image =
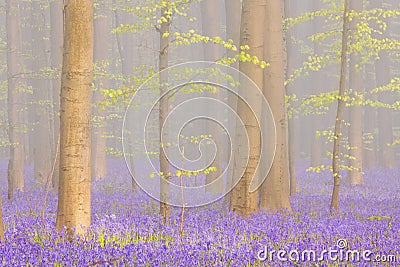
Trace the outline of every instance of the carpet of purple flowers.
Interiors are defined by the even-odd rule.
[[[298,165],[298,194],[291,199],[293,212],[289,214],[268,214],[262,213],[243,219],[229,212],[223,200],[201,208],[187,209],[185,213],[184,234],[182,240],[179,235],[180,208],[173,209],[170,226],[164,226],[158,213],[158,203],[142,192],[132,194],[129,176],[121,162],[109,161],[109,176],[105,181],[93,183],[92,208],[92,226],[86,239],[69,241],[61,234],[55,232],[55,225],[57,201],[56,193],[50,191],[45,202],[45,189],[32,185],[32,168],[26,169],[27,191],[16,193],[14,199],[6,200],[6,177],[7,163],[3,159],[0,163],[0,171],[6,243],[0,245],[0,266],[7,266],[374,266],[400,266],[400,167],[394,170],[372,169],[365,172],[365,185],[353,187],[342,186],[340,198],[340,215],[331,217],[328,210],[332,185],[330,173],[305,173],[306,164]],[[349,249],[370,250],[375,254],[396,255],[398,263],[336,262],[326,260],[318,262],[278,262],[260,261],[257,256],[258,252],[266,247],[272,249],[298,250],[313,249],[319,251],[335,246],[337,239],[347,239]]]

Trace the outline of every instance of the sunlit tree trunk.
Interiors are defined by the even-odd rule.
[[[96,89],[93,94],[94,112],[94,130],[92,133],[92,177],[96,180],[101,180],[105,178],[107,174],[106,157],[106,140],[104,136],[106,133],[106,111],[99,106],[99,104],[104,98],[101,89],[108,89],[109,83],[107,77],[101,77],[102,75],[106,75],[108,72],[109,56],[109,38],[107,38],[110,31],[109,16],[110,7],[106,3],[106,1],[100,1],[97,9],[96,10],[96,18],[94,22],[95,41],[94,44],[94,57],[95,63],[106,73],[101,73],[100,76],[96,80]]]
[[[93,0],[65,0],[64,5],[64,48],[62,73],[60,130],[61,134],[60,145],[60,177],[56,229],[60,230],[65,226],[69,231],[75,227],[77,234],[81,235],[86,232],[86,228],[90,226],[91,216],[91,152],[90,134],[92,79],[93,49]]]
[[[53,135],[57,145],[59,146],[59,133],[60,121],[59,115],[60,107],[60,99],[61,77],[60,79],[61,74],[63,39],[63,17],[62,8],[63,8],[61,0],[59,0],[50,2],[50,27],[51,45],[50,49],[51,51],[51,55],[50,60],[51,68],[56,70],[57,76],[53,78],[51,82],[51,86],[53,102],[53,128],[54,130]],[[52,184],[54,189],[58,188],[59,174],[59,151],[57,155],[53,154],[51,158],[58,158],[55,162],[54,173],[52,179]],[[57,149],[53,148],[54,153],[56,153]]]
[[[222,164],[223,154],[223,146],[221,140],[221,132],[219,126],[208,120],[207,126],[209,135],[211,134],[217,148],[215,158],[211,165],[212,166],[216,167],[216,171],[206,175],[206,185],[213,183],[213,186],[207,186],[206,188],[213,193],[218,193],[223,191],[223,179],[216,179],[222,174],[223,168]],[[219,6],[218,0],[204,0],[201,2],[202,16],[202,21],[203,35],[211,37],[219,36]],[[219,46],[216,44],[209,43],[204,45],[204,60],[216,62],[220,56]],[[212,98],[221,99],[222,95],[219,88],[215,88],[217,92],[209,94]],[[222,112],[221,110],[216,110],[217,117],[221,120],[223,116],[220,116]],[[197,133],[198,135],[203,133]]]
[[[348,179],[351,185],[363,184],[363,116],[362,107],[358,105],[350,107],[350,118],[349,141],[351,148],[349,153],[351,157],[348,162],[353,170],[350,170]],[[359,57],[353,53],[350,57],[350,73],[349,77],[351,90],[355,94],[361,94],[363,91],[363,78],[364,70]],[[363,5],[362,0],[352,0],[350,6],[351,10],[359,14],[363,9]],[[359,22],[359,17],[354,17],[350,23],[350,27],[352,36],[355,36],[357,29],[357,25]]]
[[[262,186],[260,204],[262,209],[273,212],[284,210],[291,210],[290,199],[288,145],[287,147],[288,138],[287,119],[285,103],[285,88],[284,84],[285,78],[285,58],[284,47],[283,24],[283,1],[267,0],[266,11],[267,13],[266,17],[265,42],[265,53],[266,59],[270,66],[265,70],[266,74],[264,77],[264,94],[269,102],[276,126],[276,151],[272,166]]]
[[[20,31],[19,27],[20,23],[19,10],[19,0],[8,0],[6,8],[6,20],[7,42],[7,63],[8,73],[7,77],[8,81],[8,125],[9,127],[8,132],[10,144],[10,155],[8,166],[8,199],[12,198],[14,189],[23,190],[24,186],[24,179],[23,175],[24,169],[24,164],[22,152],[22,132],[20,118],[21,101],[19,88],[20,82],[20,75],[23,70],[20,45]]]
[[[349,34],[349,18],[348,16],[350,8],[350,4],[349,0],[345,0],[345,5],[343,17],[342,43],[341,50],[341,71],[340,76],[339,95],[335,125],[334,136],[333,155],[332,164],[334,183],[330,207],[332,212],[337,215],[338,211],[338,206],[339,198],[340,184],[341,178],[339,164],[340,166],[340,151],[341,129],[342,124],[344,107],[344,103],[342,99],[345,94],[346,89],[347,65],[348,36]]]
[[[170,24],[170,19],[168,14],[168,0],[167,3],[167,7],[162,9],[161,15],[166,18],[166,21],[162,23],[159,30],[160,36],[159,70],[162,71],[159,78],[160,80],[160,96],[167,92],[168,88],[168,71],[166,70],[168,67],[168,57],[169,41],[169,37],[164,36],[165,33],[169,32]],[[170,188],[168,183],[170,179],[169,174],[169,163],[165,153],[164,148],[167,149],[161,145],[159,150],[160,150],[159,158],[160,164],[160,172],[164,175],[161,175],[160,184],[160,213],[163,218],[164,223],[169,224],[170,216],[170,207],[169,203],[170,199]],[[168,98],[163,96],[160,100],[159,123],[160,136],[160,140],[162,140],[162,134],[165,141],[167,139],[167,129],[162,129],[168,115]]]
[[[34,145],[34,178],[36,183],[45,184],[47,181],[51,172],[51,167],[52,163],[51,156],[51,141],[50,120],[51,108],[49,101],[48,89],[46,80],[41,71],[47,67],[46,52],[46,45],[44,39],[46,36],[45,31],[42,25],[45,25],[45,17],[43,13],[42,7],[40,2],[35,1],[31,3],[32,11],[32,22],[33,26],[32,33],[32,46],[33,58],[32,71],[38,75],[32,81],[35,103],[34,107],[35,111],[34,143],[30,145]]]
[[[260,157],[260,148],[261,142],[259,126],[256,119],[247,105],[242,101],[238,101],[238,114],[242,120],[247,131],[249,144],[249,155],[235,155],[235,160],[248,159],[248,163],[244,173],[232,191],[231,196],[230,210],[235,212],[243,216],[248,216],[252,213],[258,213],[258,190],[251,193],[249,189],[252,178],[253,179]],[[263,60],[264,42],[264,32],[265,10],[266,0],[243,0],[242,9],[240,33],[240,46],[248,45],[250,49],[248,53]],[[251,62],[240,62],[239,66],[239,70],[253,80],[261,91],[263,87],[263,71],[260,67],[255,65]],[[261,106],[252,106],[251,108],[256,112],[260,112]],[[245,94],[247,88],[240,88],[240,93]]]

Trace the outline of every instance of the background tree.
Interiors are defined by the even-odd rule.
[[[68,0],[64,2],[65,19],[64,24],[64,46],[61,88],[60,149],[60,177],[57,218],[56,225],[57,230],[61,230],[64,226],[70,231],[75,228],[77,234],[84,234],[90,225],[91,215],[91,152],[90,133],[92,82],[93,46],[93,0],[72,1]]]
[[[276,147],[275,156],[269,173],[262,186],[261,197],[260,202],[261,208],[268,211],[291,210],[290,202],[289,181],[288,137],[288,125],[285,102],[285,59],[284,46],[283,23],[283,1],[266,0],[266,13],[265,44],[265,57],[270,66],[265,69],[266,74],[264,77],[264,94],[269,102],[276,126]]]
[[[12,198],[14,189],[24,190],[24,179],[23,175],[24,171],[24,164],[22,152],[22,133],[20,117],[21,105],[20,89],[21,85],[21,79],[23,68],[21,53],[20,27],[19,4],[19,0],[8,0],[6,4],[7,52],[7,61],[8,73],[7,77],[8,85],[8,125],[9,123],[8,132],[10,147],[10,151],[8,167],[8,199]]]
[[[257,121],[251,110],[246,105],[243,101],[238,101],[237,111],[245,126],[249,140],[249,155],[245,155],[248,159],[248,163],[243,175],[231,192],[231,197],[230,210],[238,213],[243,216],[248,216],[252,213],[258,213],[258,190],[251,192],[249,190],[251,181],[256,174],[256,170],[260,157],[260,143],[261,145],[260,130]],[[242,8],[240,34],[240,46],[249,46],[249,53],[259,58],[263,58],[264,46],[264,30],[265,12],[266,0],[244,0],[242,3]],[[263,70],[258,66],[250,62],[239,62],[239,70],[253,80],[261,91],[263,87]],[[260,112],[260,106],[251,107],[256,112]],[[246,88],[240,88],[240,93],[245,93]],[[243,155],[237,155],[238,158]]]
[[[345,0],[343,19],[342,43],[341,54],[341,67],[340,80],[337,110],[336,120],[335,122],[334,139],[332,166],[333,171],[334,185],[333,189],[331,202],[330,206],[333,213],[337,214],[338,210],[339,194],[341,177],[339,165],[340,155],[340,142],[342,133],[341,128],[343,117],[344,103],[342,98],[344,97],[346,90],[347,64],[347,53],[349,29],[349,18],[350,4],[349,0]]]

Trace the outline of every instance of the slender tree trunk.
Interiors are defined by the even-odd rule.
[[[344,107],[344,103],[342,99],[345,94],[346,89],[347,63],[348,38],[349,32],[349,18],[348,16],[350,8],[350,4],[349,0],[345,0],[345,5],[343,17],[342,47],[341,48],[341,71],[340,76],[339,95],[338,102],[336,119],[335,124],[334,136],[333,155],[332,164],[334,183],[330,207],[332,212],[337,215],[338,211],[338,207],[340,186],[340,182],[341,178],[339,165],[340,163],[340,148],[341,130],[343,115]]]
[[[42,25],[45,25],[44,16],[41,3],[36,1],[31,3],[32,11],[32,22],[33,26],[32,35],[32,50],[34,57],[32,69],[37,75],[32,82],[35,99],[35,117],[34,140],[33,144],[34,148],[34,176],[35,182],[44,185],[49,177],[51,170],[52,161],[51,158],[51,139],[50,122],[51,106],[49,105],[48,88],[46,80],[40,73],[43,69],[47,67],[46,45],[44,39],[46,36]]]
[[[106,153],[106,140],[104,136],[106,133],[106,118],[107,112],[100,107],[98,103],[105,99],[100,89],[108,89],[109,83],[107,77],[99,77],[96,81],[96,89],[93,94],[94,110],[94,116],[96,124],[95,131],[92,132],[92,177],[96,180],[102,180],[107,176]],[[106,72],[99,75],[106,75],[108,72],[109,54],[109,40],[108,35],[110,30],[109,19],[110,18],[109,13],[110,8],[106,3],[106,1],[100,1],[99,6],[96,10],[96,18],[94,22],[95,39],[94,46],[94,61]]]
[[[60,145],[60,177],[56,229],[60,230],[65,226],[70,234],[72,228],[76,228],[76,233],[80,235],[84,234],[90,225],[91,217],[91,152],[90,133],[92,81],[93,47],[93,0],[78,1],[72,0],[65,0],[64,5],[64,46],[62,76],[60,130],[61,134]]]
[[[161,15],[166,18],[166,21],[161,24],[160,32],[160,42],[159,65],[159,71],[161,71],[159,79],[160,79],[160,96],[167,92],[168,88],[168,71],[166,70],[168,67],[168,57],[169,41],[169,37],[164,36],[165,32],[169,32],[170,24],[170,19],[167,14],[168,12],[169,4],[167,0],[167,7],[162,9]],[[159,149],[160,151],[159,157],[160,165],[160,172],[164,174],[160,178],[160,213],[162,216],[165,224],[169,224],[170,216],[170,207],[169,203],[170,199],[170,191],[169,182],[170,178],[169,173],[169,163],[165,153],[164,148],[167,149],[168,148],[161,145]],[[169,97],[165,96],[160,99],[159,123],[160,139],[160,143],[162,139],[167,140],[167,129],[163,129],[164,124],[166,119],[168,115],[168,98]]]
[[[276,127],[276,151],[272,166],[262,186],[260,203],[262,209],[273,212],[284,210],[291,210],[290,199],[289,177],[288,138],[287,119],[285,103],[285,88],[284,84],[285,78],[285,57],[284,48],[283,23],[283,1],[266,0],[266,8],[267,12],[265,46],[266,48],[265,53],[267,61],[271,64],[266,70],[266,74],[264,77],[264,93],[270,104]]]
[[[350,126],[349,143],[351,147],[349,163],[352,169],[350,170],[348,179],[351,185],[363,184],[363,117],[362,106],[352,106],[350,109]],[[352,54],[350,58],[350,87],[353,93],[361,94],[363,91],[362,87],[363,85],[363,66],[361,66],[361,62],[359,56]],[[362,0],[351,0],[350,9],[359,14],[363,9],[363,5]],[[357,25],[359,22],[359,17],[354,17],[350,24],[350,28],[354,37],[357,30]]]
[[[22,152],[22,132],[20,118],[21,101],[19,89],[20,83],[20,73],[23,69],[22,62],[20,55],[21,51],[20,42],[21,44],[19,27],[20,23],[19,12],[19,0],[8,0],[6,8],[7,47],[8,87],[8,113],[9,127],[8,132],[10,144],[10,156],[8,166],[8,199],[12,198],[14,189],[23,190],[24,186],[24,179],[23,175],[24,169],[24,164]]]
[[[247,157],[243,160],[248,160],[248,163],[242,176],[232,191],[231,196],[230,210],[235,212],[245,217],[258,212],[258,190],[251,192],[249,190],[250,184],[255,174],[256,168],[259,162],[260,156],[260,150],[261,142],[259,126],[256,119],[247,105],[242,101],[238,101],[238,113],[243,122],[247,132],[249,140],[249,155],[235,155],[235,162],[244,158],[241,157]],[[240,42],[240,46],[248,45],[250,49],[248,53],[263,60],[264,42],[264,32],[265,10],[266,0],[244,0],[242,6],[241,25],[240,29],[241,33]],[[253,80],[260,90],[262,90],[263,84],[263,70],[259,67],[249,62],[240,62],[239,66],[239,70]],[[260,112],[261,106],[252,106],[253,112]],[[240,93],[246,94],[246,88],[240,88]]]
[[[51,68],[57,70],[58,75],[52,79],[51,84],[53,95],[53,127],[54,131],[53,135],[55,140],[58,140],[60,124],[59,111],[60,113],[60,102],[61,74],[63,39],[63,23],[62,19],[63,17],[62,8],[63,8],[61,0],[60,0],[50,2],[50,13],[51,49],[51,59],[50,57],[51,64]],[[52,154],[52,158],[57,158],[55,164],[54,173],[52,179],[52,185],[54,189],[58,188],[59,176],[59,155]],[[53,151],[55,152],[58,150],[54,147]]]

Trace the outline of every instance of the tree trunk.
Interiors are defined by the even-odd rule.
[[[92,80],[93,48],[93,0],[78,1],[66,0],[64,4],[64,45],[61,94],[60,143],[60,177],[56,229],[60,230],[65,226],[71,235],[72,228],[76,228],[76,234],[83,235],[90,225],[91,215],[91,153],[90,132],[91,110]]]
[[[168,0],[167,3],[167,7],[162,9],[161,15],[168,20],[161,24],[160,33],[160,42],[159,65],[159,71],[161,71],[159,79],[160,79],[160,97],[168,90],[168,71],[166,70],[168,67],[168,61],[169,37],[164,36],[164,33],[169,32],[170,22],[167,14],[169,6]],[[165,224],[169,224],[170,216],[170,207],[169,203],[170,199],[170,191],[169,182],[170,178],[169,173],[169,163],[165,153],[164,148],[167,149],[168,148],[161,145],[159,149],[160,153],[159,155],[160,167],[160,172],[164,175],[160,175],[160,213],[162,216]],[[164,124],[166,119],[168,115],[168,96],[165,96],[160,99],[159,122],[160,140],[160,144],[162,139],[167,140],[167,129],[163,129]]]
[[[106,140],[104,136],[107,130],[106,125],[106,118],[107,112],[99,107],[99,102],[105,99],[100,89],[108,89],[109,85],[109,80],[105,77],[99,77],[96,81],[96,89],[93,94],[94,110],[94,116],[96,124],[95,131],[92,132],[92,176],[96,181],[104,179],[107,175],[106,156]],[[110,30],[109,19],[109,12],[110,8],[105,1],[101,1],[98,8],[96,10],[96,18],[94,22],[95,39],[94,46],[94,60],[106,73],[99,74],[100,76],[108,73],[109,53],[109,38],[106,38]]]
[[[238,114],[243,122],[247,132],[249,140],[249,155],[237,155],[237,157],[244,156],[248,159],[248,163],[242,176],[232,191],[231,196],[230,210],[235,212],[245,217],[258,212],[258,190],[251,193],[249,189],[251,181],[255,175],[256,168],[259,162],[260,156],[260,148],[261,142],[259,125],[255,117],[247,105],[242,101],[238,101]],[[266,3],[265,0],[244,0],[242,6],[240,44],[241,46],[248,45],[250,49],[248,53],[261,59],[263,59],[265,8]],[[251,62],[239,62],[239,70],[253,80],[260,90],[262,90],[263,84],[263,71],[260,67],[255,65]],[[252,106],[253,112],[260,112],[261,106]],[[246,94],[246,88],[240,87],[240,94]]]
[[[20,82],[20,73],[23,69],[22,60],[20,56],[21,48],[20,31],[19,27],[20,23],[19,10],[19,0],[8,0],[6,8],[7,47],[8,87],[8,112],[9,128],[8,132],[10,144],[10,151],[8,167],[8,199],[12,198],[14,189],[23,190],[24,186],[24,179],[23,175],[24,169],[24,164],[22,152],[22,131],[20,119],[21,102],[19,90]]]
[[[363,114],[361,106],[352,106],[350,109],[350,126],[349,145],[351,146],[349,163],[352,169],[350,170],[348,179],[351,185],[363,184]],[[361,94],[363,91],[362,87],[363,85],[363,66],[361,66],[361,62],[359,56],[352,54],[350,58],[350,69],[351,73],[350,78],[350,87],[353,93]],[[363,5],[362,0],[352,0],[350,6],[351,10],[359,14],[363,9]],[[359,21],[358,17],[354,17],[350,24],[350,27],[353,37],[356,33]]]
[[[266,70],[266,74],[264,77],[264,94],[270,104],[276,127],[276,151],[272,166],[262,186],[260,203],[262,209],[273,212],[284,210],[291,210],[290,200],[288,147],[287,144],[288,138],[287,119],[285,103],[285,88],[284,84],[285,78],[285,59],[283,29],[283,1],[266,0],[266,10],[267,10],[265,46],[266,48],[265,53],[266,59],[270,66]]]
[[[62,19],[63,17],[62,8],[63,8],[61,0],[60,0],[50,2],[50,16],[51,24],[50,22],[51,40],[51,58],[50,56],[51,64],[51,68],[57,70],[58,76],[52,79],[51,84],[53,95],[53,125],[54,133],[53,131],[54,140],[58,140],[60,132],[59,133],[60,121],[59,115],[60,107],[61,69],[62,62],[63,30],[63,23]],[[54,189],[58,188],[59,176],[59,151],[57,155],[53,154],[51,158],[57,158],[55,164],[54,173],[52,179],[52,185]],[[55,148],[52,150],[56,153],[57,149]],[[55,144],[59,147],[59,141]]]
[[[341,178],[339,164],[340,166],[340,148],[341,130],[343,115],[344,107],[344,103],[342,99],[345,94],[346,89],[347,63],[347,50],[348,46],[349,24],[349,18],[348,16],[350,8],[350,4],[349,0],[345,0],[345,5],[343,17],[342,47],[341,48],[341,71],[340,76],[339,95],[337,108],[337,112],[335,124],[334,136],[333,155],[332,164],[334,183],[330,207],[332,212],[337,215],[338,211],[338,207],[340,186],[340,182]]]

